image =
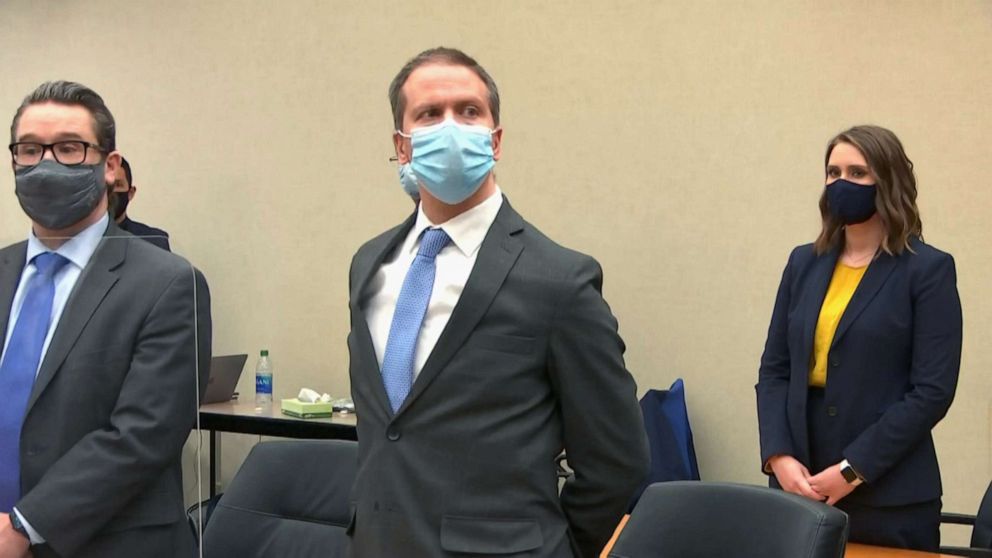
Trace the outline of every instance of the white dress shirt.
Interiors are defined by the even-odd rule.
[[[381,266],[370,282],[369,288],[371,295],[366,310],[367,321],[380,369],[382,365],[396,304],[407,273],[417,253],[422,233],[429,228],[442,228],[452,241],[435,257],[436,272],[431,296],[417,341],[414,357],[413,379],[417,378],[450,318],[473,268],[481,245],[502,206],[503,196],[497,185],[494,193],[478,205],[442,224],[435,224],[430,221],[420,205],[415,223],[404,241]]]
[[[54,276],[55,289],[51,313],[51,322],[43,345],[37,373],[40,368],[69,297],[79,277],[99,245],[108,226],[109,216],[105,215],[102,219],[79,232],[54,251],[69,261]],[[26,290],[29,280],[38,272],[32,260],[38,254],[51,251],[34,235],[33,231],[29,234],[26,255],[26,263],[13,299],[3,346],[3,355],[7,354],[6,349],[20,313],[26,294]],[[40,544],[46,541],[31,526],[18,509],[13,509],[29,533],[32,544]]]

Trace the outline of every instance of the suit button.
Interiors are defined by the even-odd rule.
[[[832,360],[831,362],[831,366],[836,368],[837,367],[839,366],[839,362],[836,360]]]
[[[400,439],[400,434],[399,430],[391,426],[387,428],[386,435],[388,440],[392,441],[396,441]]]
[[[837,407],[833,406],[828,406],[826,411],[828,416],[833,417],[837,416],[838,412]]]

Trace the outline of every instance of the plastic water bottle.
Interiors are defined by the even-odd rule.
[[[259,359],[257,361],[255,374],[256,388],[255,403],[258,407],[270,405],[272,403],[273,373],[272,363],[268,355],[268,350],[261,350]]]

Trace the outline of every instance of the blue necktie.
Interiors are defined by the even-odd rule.
[[[62,256],[49,251],[35,257],[33,261],[37,271],[28,281],[21,309],[0,364],[0,384],[3,390],[3,401],[0,405],[0,513],[9,513],[20,497],[20,434],[28,401],[36,376],[44,343],[50,324],[55,288],[54,275],[69,261]]]
[[[381,371],[385,387],[394,413],[398,410],[409,393],[412,385],[415,350],[419,333],[433,289],[436,268],[435,259],[438,254],[450,240],[447,234],[441,229],[428,229],[421,239],[419,250],[410,267],[403,283],[392,320]]]

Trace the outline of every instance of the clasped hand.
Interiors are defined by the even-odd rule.
[[[30,558],[31,554],[29,550],[29,541],[22,535],[12,528],[8,514],[0,513],[0,558]]]
[[[785,491],[825,503],[832,506],[852,492],[855,487],[848,483],[841,473],[839,463],[832,465],[815,475],[811,475],[808,469],[796,459],[787,455],[779,455],[770,459],[769,464],[779,483]]]

